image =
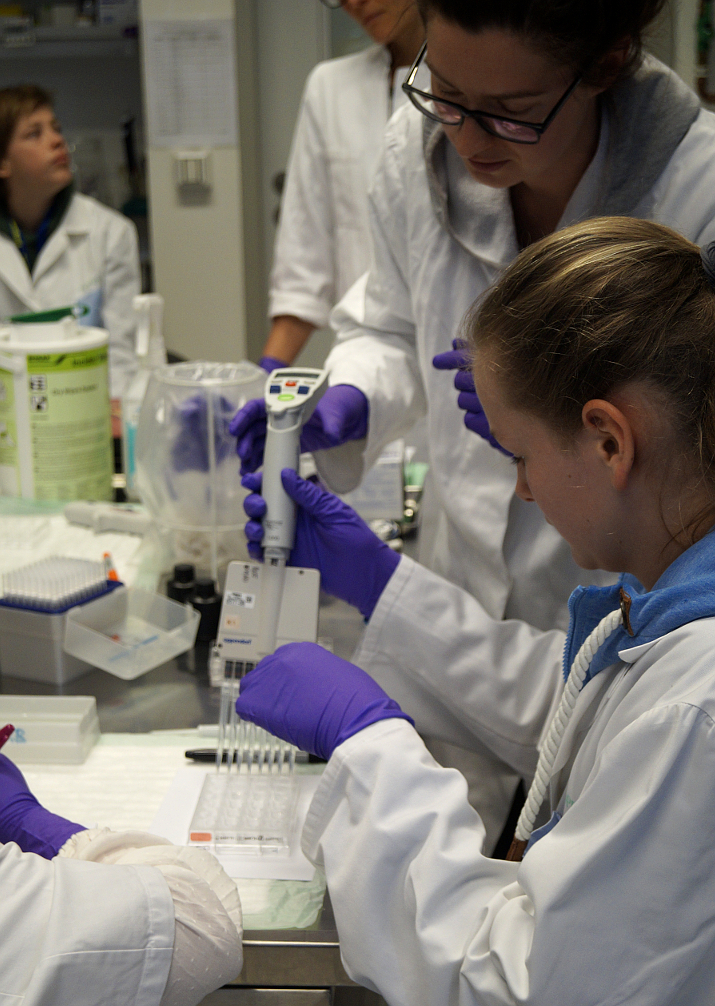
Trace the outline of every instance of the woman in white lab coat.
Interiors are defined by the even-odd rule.
[[[715,237],[715,119],[676,75],[649,56],[641,61],[641,36],[661,6],[660,0],[600,0],[595,8],[580,1],[542,0],[504,4],[499,0],[421,0],[427,35],[426,55],[437,96],[469,109],[483,109],[492,116],[465,117],[462,126],[441,124],[409,103],[392,118],[369,198],[372,256],[369,272],[346,295],[332,315],[338,338],[327,362],[331,386],[305,428],[304,441],[313,454],[324,483],[339,493],[353,488],[386,445],[426,413],[430,469],[422,505],[419,556],[422,563],[470,592],[493,618],[521,618],[540,629],[567,625],[567,597],[578,583],[605,582],[602,574],[580,571],[559,534],[515,495],[509,460],[463,426],[450,372],[433,367],[433,357],[450,349],[466,310],[532,239],[581,219],[609,213],[659,219],[700,244]],[[505,819],[515,783],[485,751],[480,771],[486,797],[494,806],[490,829],[495,840]],[[251,414],[250,404],[237,418],[238,450],[248,471],[261,461],[262,419]],[[527,142],[501,117],[546,124],[526,132]],[[412,93],[420,107],[435,115],[434,103]],[[487,778],[495,779],[495,792],[487,797]]]
[[[362,658],[395,662],[394,680],[409,679],[450,722],[537,780],[518,826],[512,861],[492,861],[479,853],[485,832],[457,774],[435,765],[397,703],[361,670],[309,643],[278,649],[243,680],[238,713],[330,759],[309,812],[303,838],[305,853],[325,870],[348,973],[396,1006],[553,1006],[627,1003],[632,1006],[709,1006],[715,998],[715,846],[712,825],[715,771],[715,241],[705,253],[672,231],[650,222],[616,218],[583,223],[533,245],[512,265],[468,324],[476,386],[496,438],[515,455],[518,495],[530,506],[535,501],[568,541],[581,567],[627,571],[615,586],[579,588],[570,600],[571,621],[562,664],[563,632],[540,632],[521,622],[492,620],[472,597],[404,557],[390,564],[348,508],[312,485],[284,479],[305,502],[298,546],[312,548],[329,578],[342,564],[358,559],[369,623]],[[560,712],[545,740],[545,727],[560,701]]]
[[[4,755],[0,757],[0,997],[32,1006],[125,1006],[131,1002],[148,1006],[194,1006],[218,986],[237,977],[242,967],[240,904],[236,887],[212,855],[202,850],[175,847],[161,838],[138,832],[115,833],[106,828],[88,830],[44,809],[30,792],[20,771]]]
[[[0,204],[0,318],[78,304],[90,308],[79,323],[107,328],[109,335],[110,397],[121,397],[135,371],[133,297],[141,292],[137,232],[130,220],[91,198],[73,192],[68,150],[55,116],[49,93],[33,84],[0,90],[0,183],[3,189]]]
[[[340,7],[359,24],[376,44],[363,52],[319,63],[308,77],[295,129],[282,199],[269,297],[269,317],[273,320],[261,363],[268,370],[291,363],[314,329],[326,326],[331,309],[369,265],[369,227],[367,215],[367,193],[382,146],[384,129],[393,111],[408,99],[400,87],[423,39],[423,26],[414,0],[344,0]]]

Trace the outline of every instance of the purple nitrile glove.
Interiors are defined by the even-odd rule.
[[[302,478],[290,469],[282,469],[282,483],[287,493],[298,505],[295,540],[290,559],[290,565],[318,569],[321,575],[321,585],[326,592],[343,600],[359,609],[365,619],[369,619],[384,589],[400,560],[400,556],[374,534],[360,516],[337,496]],[[244,508],[250,519],[245,526],[249,552],[253,558],[261,559],[263,530],[260,520],[266,512],[266,502],[260,494],[261,478],[260,474],[247,474],[241,484],[253,492],[244,500]]]
[[[171,457],[174,470],[178,472],[192,470],[209,471],[208,418],[207,398],[200,394],[195,394],[185,400],[175,411],[175,421],[179,431],[171,449]],[[216,462],[221,463],[229,455],[232,445],[229,432],[229,426],[235,407],[222,395],[210,395],[213,406],[214,436],[214,447]]]
[[[433,358],[433,365],[436,369],[443,370],[458,369],[454,381],[455,389],[460,392],[457,402],[459,408],[465,411],[464,424],[471,431],[482,437],[493,447],[508,457],[513,455],[503,448],[490,433],[489,424],[475,389],[469,356],[463,343],[455,338],[452,350],[438,354]]]
[[[264,355],[259,361],[259,366],[263,369],[270,375],[274,370],[287,368],[290,365],[284,361],[274,357]]]
[[[236,711],[241,718],[257,724],[282,739],[327,761],[337,746],[355,734],[378,721],[390,718],[400,718],[415,724],[364,670],[312,643],[301,642],[284,645],[265,658],[241,680],[239,697],[236,702]]]
[[[300,445],[303,452],[327,449],[366,436],[368,427],[369,404],[364,394],[352,385],[335,385],[326,390],[302,431]],[[254,399],[236,413],[230,425],[230,431],[237,439],[236,449],[241,461],[241,474],[255,471],[262,463],[266,432],[266,413],[264,399]]]
[[[47,859],[53,859],[65,843],[73,834],[85,830],[85,826],[73,823],[46,810],[31,793],[21,772],[7,756],[0,755],[0,843],[15,842],[23,852],[35,853]]]

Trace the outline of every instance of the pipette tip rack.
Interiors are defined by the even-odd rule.
[[[51,614],[59,614],[76,605],[85,603],[109,592],[122,584],[117,580],[107,578],[107,563],[64,557],[48,557],[3,575],[0,605]]]

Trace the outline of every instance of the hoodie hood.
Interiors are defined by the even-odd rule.
[[[601,619],[621,604],[621,587],[631,600],[628,616],[632,634],[623,626],[619,626],[598,650],[590,666],[586,681],[617,661],[621,652],[625,658],[628,650],[653,641],[694,620],[715,616],[715,528],[675,560],[665,571],[649,592],[633,577],[624,573],[616,585],[603,588],[593,587],[577,587],[569,599],[570,623],[565,646],[563,670],[566,679],[579,648]]]
[[[653,57],[647,55],[637,72],[614,86],[603,103],[599,147],[594,159],[575,190],[559,224],[559,228],[588,217],[611,215],[631,215],[659,178],[700,111],[699,99],[676,74]],[[508,189],[493,189],[474,180],[447,138],[441,125],[425,117],[423,123],[423,148],[432,204],[441,226],[472,255],[501,268],[510,263],[519,251],[513,221]]]

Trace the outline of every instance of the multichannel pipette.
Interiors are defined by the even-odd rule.
[[[267,434],[264,456],[262,490],[267,509],[263,520],[264,534],[264,578],[263,604],[259,642],[259,653],[264,656],[274,651],[286,563],[294,544],[296,515],[296,506],[283,488],[281,473],[284,468],[298,470],[301,429],[312,413],[327,387],[327,371],[289,368],[274,371],[267,380],[265,392],[267,419]]]
[[[306,368],[286,368],[273,371],[266,382],[265,395],[267,418],[267,431],[263,470],[262,493],[267,507],[264,519],[264,564],[260,579],[260,607],[255,655],[258,659],[273,652],[275,648],[286,575],[286,564],[294,543],[296,516],[296,507],[283,488],[281,473],[286,467],[297,471],[299,463],[301,429],[312,413],[327,386],[327,373],[321,370]],[[253,662],[225,660],[222,688],[216,761],[217,770],[221,769],[227,749],[227,767],[230,772],[244,726],[238,722],[235,707],[240,678],[254,666]],[[252,608],[254,594],[235,593],[244,605],[250,595]],[[293,752],[287,750],[289,761],[292,766]],[[252,758],[247,760],[249,771],[254,763]]]

